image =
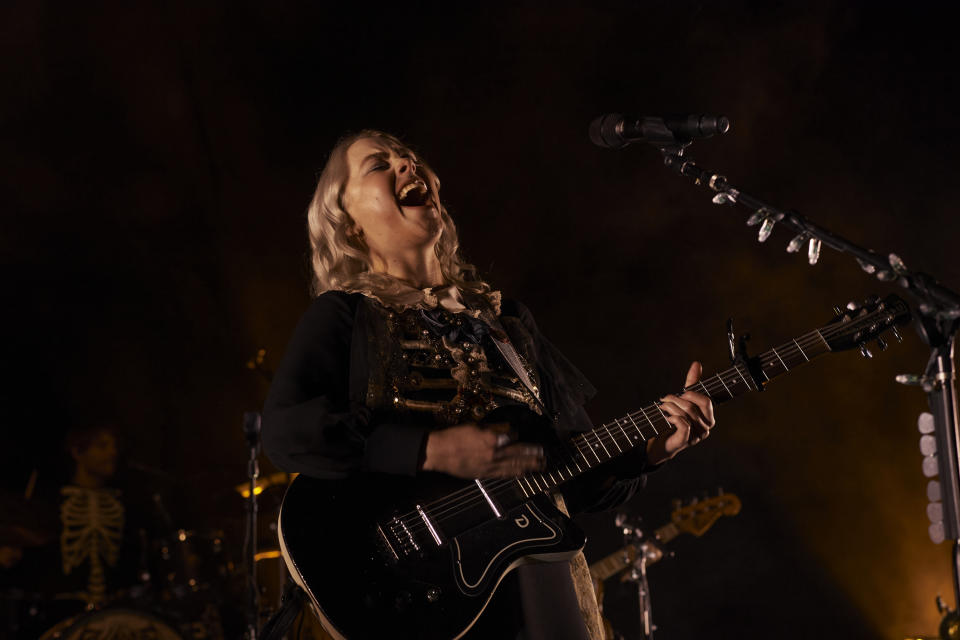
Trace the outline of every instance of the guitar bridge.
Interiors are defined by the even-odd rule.
[[[421,547],[414,533],[405,521],[398,517],[393,517],[388,523],[377,526],[377,538],[382,555],[390,562],[394,563],[412,555],[419,554]]]

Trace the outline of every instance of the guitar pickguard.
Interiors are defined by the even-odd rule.
[[[498,581],[516,558],[544,550],[560,541],[562,534],[561,524],[554,521],[532,500],[505,514],[503,519],[490,522],[453,539],[450,545],[453,563],[453,573],[457,587],[466,595],[473,596],[483,592]]]

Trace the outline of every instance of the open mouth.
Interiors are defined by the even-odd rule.
[[[397,195],[398,202],[401,206],[412,207],[426,206],[430,201],[429,197],[430,193],[426,185],[419,179],[404,186]]]

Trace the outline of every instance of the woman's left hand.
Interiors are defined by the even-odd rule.
[[[666,437],[655,438],[647,442],[647,457],[650,464],[658,464],[671,458],[687,447],[694,445],[708,437],[711,430],[715,425],[712,401],[705,394],[688,391],[679,396],[669,394],[661,398],[660,408],[669,422],[677,429]],[[687,372],[684,388],[688,388],[698,382],[702,373],[701,363],[694,361]]]

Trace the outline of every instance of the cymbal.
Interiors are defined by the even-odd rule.
[[[27,500],[21,496],[7,491],[0,491],[0,546],[27,547],[42,546],[54,538],[57,534],[59,524],[55,507],[38,500]]]
[[[292,479],[297,474],[291,474],[284,472],[278,472],[261,476],[257,480],[255,490],[255,495],[259,495],[268,488],[276,486],[285,486],[289,484]],[[248,498],[250,483],[246,482],[234,486],[234,490],[244,498]]]

